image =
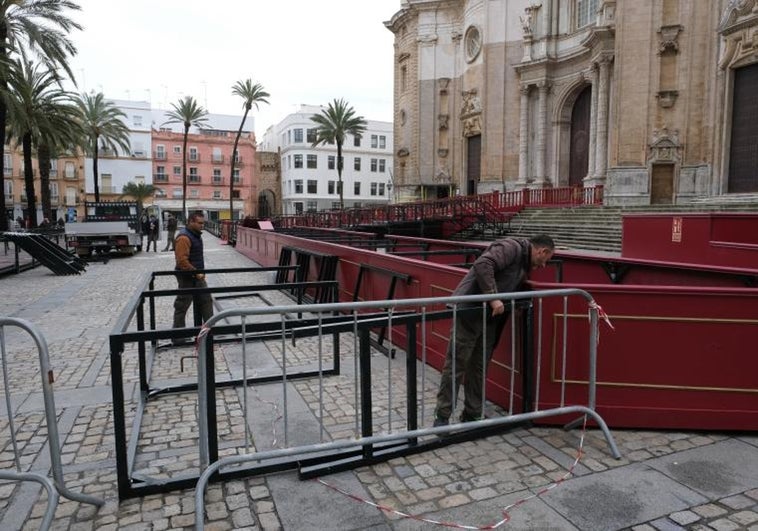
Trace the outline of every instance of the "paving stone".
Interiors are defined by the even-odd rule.
[[[722,518],[717,520],[709,522],[709,526],[716,531],[731,531],[735,530],[740,529],[740,525],[726,518]]]
[[[741,495],[737,495],[720,499],[719,502],[721,504],[732,509],[742,509],[753,506],[757,503],[752,499],[740,494]]]
[[[752,524],[758,521],[758,514],[754,511],[741,511],[736,513],[729,516],[729,519],[740,524],[740,525],[745,526]]]
[[[684,528],[667,518],[662,518],[654,520],[650,523],[656,530],[661,531],[684,531]]]
[[[691,511],[687,510],[688,511],[682,511],[670,514],[669,518],[675,522],[680,525],[688,525],[693,523],[701,519],[701,516]]]

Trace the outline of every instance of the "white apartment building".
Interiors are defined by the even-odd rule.
[[[290,114],[277,124],[268,128],[259,146],[259,151],[281,151],[282,208],[284,215],[340,208],[337,167],[337,149],[335,144],[325,144],[313,147],[317,126],[310,118],[320,113],[325,107],[309,105],[301,105],[297,112]],[[393,135],[393,123],[367,120],[367,129],[359,139],[349,134],[343,146],[343,198],[345,208],[389,203],[392,199]]]
[[[129,153],[101,149],[98,154],[99,189],[101,195],[116,194],[121,194],[124,185],[130,182],[152,184],[151,136],[152,118],[151,104],[145,101],[109,100],[126,115],[125,122],[129,129],[130,149]],[[85,158],[85,189],[88,194],[94,193],[93,164],[92,158]]]

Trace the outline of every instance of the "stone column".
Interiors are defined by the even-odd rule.
[[[598,71],[597,64],[593,62],[589,74],[589,78],[591,85],[591,100],[590,123],[589,135],[588,156],[588,171],[585,180],[591,180],[595,174],[596,136],[596,128],[598,101],[598,94],[599,90],[598,83]]]
[[[596,142],[595,172],[594,176],[598,184],[605,180],[607,167],[608,137],[608,112],[610,64],[612,59],[609,57],[602,57],[599,62],[599,75],[597,109]]]
[[[543,80],[537,83],[538,91],[538,112],[536,138],[536,153],[537,159],[535,162],[535,181],[542,186],[546,179],[545,169],[546,153],[546,138],[547,116],[547,95],[549,88],[548,82]]]
[[[528,123],[528,113],[529,95],[530,85],[522,85],[520,88],[520,111],[519,134],[519,176],[518,183],[525,186],[528,181],[528,136],[529,132]]]

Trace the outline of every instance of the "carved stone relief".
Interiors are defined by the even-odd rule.
[[[481,106],[481,102],[479,98],[477,89],[473,89],[471,90],[462,92],[463,102],[461,112],[461,118],[465,118],[475,114],[481,114],[482,107]]]
[[[656,98],[657,96],[659,106],[663,108],[669,108],[673,107],[678,96],[678,91],[674,90],[662,90],[657,93]]]
[[[447,114],[439,114],[438,117],[439,129],[442,130],[447,130],[448,128],[449,115]]]
[[[658,54],[661,55],[668,52],[676,54],[678,51],[678,36],[683,28],[681,25],[670,25],[666,26],[662,26],[658,32],[660,40]]]
[[[681,160],[681,151],[682,147],[679,138],[679,130],[670,130],[666,128],[654,130],[649,152],[648,162],[662,162],[679,163]]]
[[[758,61],[758,0],[731,0],[725,9],[719,27],[719,32],[723,40],[723,51],[718,66],[723,70],[736,65]]]
[[[440,95],[444,95],[448,93],[448,88],[450,80],[450,78],[439,78],[438,81],[439,91]]]
[[[477,88],[471,90],[462,92],[463,101],[460,116],[462,122],[463,136],[467,137],[481,134],[481,118],[482,107]]]
[[[468,137],[477,135],[481,134],[481,124],[479,115],[474,117],[468,118],[463,121],[463,136]]]

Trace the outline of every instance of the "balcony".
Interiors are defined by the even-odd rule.
[[[100,185],[99,188],[100,193],[107,194],[112,194],[121,193],[121,192],[117,187],[113,186],[106,186]]]
[[[50,169],[49,176],[52,179],[57,179],[58,177],[58,173],[57,169]]]
[[[57,194],[55,195],[51,194],[50,199],[50,201],[51,205],[56,206],[59,204],[59,200],[60,200],[59,196]]]
[[[189,153],[187,157],[187,161],[190,162],[200,162],[201,158],[199,153]]]
[[[194,175],[190,174],[189,176],[188,174],[188,182],[191,183],[196,184],[201,183],[201,177],[198,175]]]
[[[13,194],[7,194],[6,192],[5,197],[6,205],[9,205],[13,203],[14,199],[14,198]]]
[[[4,176],[7,177],[11,177],[13,174],[13,170],[12,166],[10,167],[4,167],[3,172]]]
[[[224,185],[225,183],[225,179],[222,177],[215,177],[215,175],[212,179],[212,184],[217,186],[220,185]]]
[[[21,178],[25,178],[25,173],[22,167],[18,172],[17,177]],[[37,170],[33,169],[32,172],[32,176],[35,177],[37,176]]]
[[[211,159],[213,164],[223,164],[224,162],[224,155],[212,155],[212,157]]]
[[[68,206],[76,206],[80,204],[80,199],[77,197],[73,197],[67,196],[66,198],[65,205]]]
[[[118,155],[117,151],[109,148],[100,148],[98,151],[98,157],[110,158],[117,157]]]
[[[156,150],[154,153],[154,159],[156,160],[163,161],[167,160],[167,155],[165,151],[164,150],[158,151]]]
[[[154,182],[168,182],[168,174],[154,174],[153,179]]]
[[[239,167],[244,166],[244,158],[238,155],[236,158],[235,165],[235,167]]]
[[[78,179],[78,170],[76,169],[66,169],[64,172],[64,178],[67,179]]]

